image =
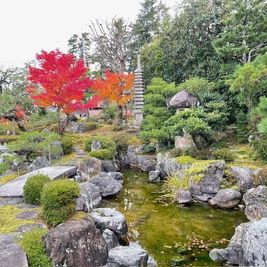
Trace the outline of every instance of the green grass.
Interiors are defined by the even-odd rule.
[[[29,267],[52,267],[52,264],[49,258],[46,254],[45,250],[45,246],[42,240],[42,237],[46,234],[46,230],[44,229],[34,229],[33,231],[25,233],[19,243],[22,247],[25,252],[26,252],[28,261]]]

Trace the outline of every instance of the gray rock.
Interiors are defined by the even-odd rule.
[[[114,180],[121,181],[122,183],[123,179],[123,174],[119,172],[108,172],[107,175],[112,179],[116,179]]]
[[[126,220],[123,214],[119,212],[114,209],[108,208],[97,208],[99,209],[94,209],[90,214],[94,221],[97,227],[103,231],[106,229],[108,229],[119,235],[124,235],[127,233],[128,229],[127,225]]]
[[[108,260],[109,263],[117,263],[119,267],[130,267],[147,266],[148,257],[148,253],[137,244],[135,243],[130,243],[130,245],[128,246],[118,246],[109,251],[109,255]]]
[[[92,144],[91,145],[91,151],[93,151],[100,150],[102,147],[100,142],[96,140],[93,140]]]
[[[74,267],[91,267],[102,266],[106,264],[108,255],[108,249],[106,243],[99,230],[97,230],[92,220],[83,219],[79,221],[70,221],[61,224],[54,228],[49,230],[44,239],[45,243],[46,251],[48,255],[52,260],[54,266],[63,267],[63,266]]]
[[[42,156],[38,157],[37,157],[27,169],[28,172],[34,171],[42,168],[50,166],[50,164],[46,157],[40,157]]]
[[[208,194],[204,194],[206,193],[199,195],[193,195],[193,199],[197,201],[203,203],[201,202],[205,203],[209,201],[214,195]]]
[[[148,258],[147,265],[149,267],[157,267],[157,263],[153,257],[149,256]]]
[[[253,179],[254,173],[251,169],[242,167],[231,167],[231,171],[234,176],[237,180],[237,184],[239,187],[241,192],[245,192],[249,189],[253,187]]]
[[[147,155],[138,155],[137,158],[137,166],[143,171],[148,172],[154,170],[155,170],[156,164],[157,164],[155,156]]]
[[[26,253],[21,249],[16,240],[16,235],[8,234],[0,234],[0,263],[1,267],[28,267],[27,256],[26,258]]]
[[[235,233],[226,249],[213,249],[209,254],[212,260],[216,261],[222,264],[240,266],[255,266],[259,267],[263,266],[267,266],[267,218],[262,218],[261,220],[253,222],[245,223],[240,225],[236,228]]]
[[[79,183],[80,187],[80,195],[78,199],[76,201],[76,210],[79,211],[89,211],[93,209],[91,208],[95,208],[99,207],[102,201],[101,192],[99,187],[89,182]]]
[[[244,194],[243,199],[244,202],[246,207],[245,209],[245,213],[248,219],[251,221],[257,220],[263,217],[267,217],[267,186],[258,186],[258,187],[250,189]]]
[[[18,227],[16,231],[20,233],[23,233],[30,232],[34,229],[39,228],[45,229],[47,228],[46,225],[39,223],[37,224],[26,224],[19,227]]]
[[[117,161],[113,160],[102,160],[101,165],[101,171],[104,172],[117,172],[119,170],[118,163]]]
[[[210,195],[211,196],[219,191],[222,181],[224,173],[225,162],[216,162],[208,165],[207,169],[205,170],[204,175],[198,183],[192,185],[190,189],[190,191],[194,198],[198,197],[204,194]]]
[[[100,159],[90,157],[83,160],[78,169],[78,172],[81,177],[81,179],[82,181],[86,181],[96,175],[102,172],[102,163]]]
[[[117,177],[118,176],[114,175],[107,173],[100,173],[100,174],[96,176],[89,180],[89,182],[99,187],[102,197],[104,197],[114,195],[118,193],[122,188],[122,182],[123,181],[114,179],[115,176]]]
[[[103,235],[103,237],[108,247],[109,252],[112,248],[113,248],[119,245],[119,243],[118,239],[113,231],[109,230],[110,229],[105,229],[102,235]]]
[[[26,220],[24,219],[30,219],[28,220],[32,219],[36,219],[38,217],[38,213],[34,210],[30,211],[25,211],[21,213],[16,216],[17,219],[22,219]]]
[[[126,157],[125,155],[124,161],[124,165],[128,165],[137,166],[138,164],[138,155],[140,155],[141,154],[143,149],[143,145],[137,145],[139,146],[131,145],[130,145],[127,150]]]
[[[160,182],[161,180],[160,175],[160,171],[158,170],[153,170],[155,171],[150,171],[149,174],[149,181],[152,182]]]
[[[225,209],[233,208],[237,206],[238,206],[242,197],[241,193],[239,191],[231,189],[222,189],[218,191],[218,193],[213,198],[209,200],[209,204],[214,207],[217,207]]]
[[[160,171],[160,175],[161,179],[163,179],[169,175],[170,175],[182,169],[183,167],[178,163],[177,159],[173,158],[170,157],[169,153],[163,154],[159,153],[157,156],[157,159],[156,170]]]
[[[81,133],[86,132],[86,128],[85,124],[76,122],[71,122],[70,127],[72,132],[75,133]]]
[[[176,202],[180,204],[184,204],[191,203],[192,201],[192,196],[190,192],[191,191],[181,189],[179,190],[178,190],[176,198]]]

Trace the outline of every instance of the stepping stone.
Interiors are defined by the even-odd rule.
[[[43,174],[48,176],[52,179],[57,179],[63,177],[71,177],[75,175],[77,171],[77,166],[49,166],[51,167],[46,167],[26,174],[19,177],[11,181],[0,187],[0,197],[23,197],[23,188],[28,178],[29,178],[37,174]]]

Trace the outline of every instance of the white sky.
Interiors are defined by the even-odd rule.
[[[121,16],[132,21],[136,16],[140,7],[139,0],[0,0],[0,65],[5,66],[19,66],[28,61],[34,59],[36,53],[42,50],[53,50],[57,48],[66,52],[67,41],[72,34],[87,31],[90,19],[99,18],[105,20],[106,18],[110,19],[116,16]],[[174,8],[176,0],[163,0],[169,7]]]

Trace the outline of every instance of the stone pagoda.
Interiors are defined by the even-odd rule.
[[[134,116],[134,125],[132,125],[136,128],[140,128],[141,124],[143,120],[143,115],[144,99],[143,94],[144,96],[144,86],[142,74],[141,62],[140,55],[138,55],[137,62],[138,62],[137,67],[137,68],[135,71],[134,90],[134,104],[133,108]]]

